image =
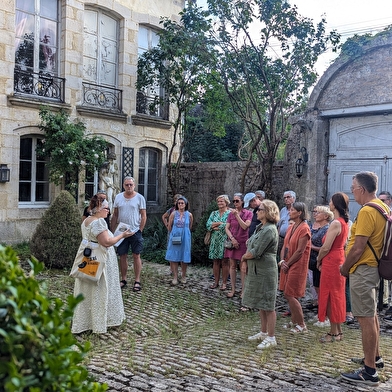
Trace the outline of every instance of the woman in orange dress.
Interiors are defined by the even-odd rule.
[[[319,251],[317,259],[317,266],[320,271],[322,270],[319,292],[319,300],[318,315],[319,321],[324,322],[327,315],[330,321],[330,331],[319,340],[325,342],[341,341],[343,336],[342,334],[341,325],[346,319],[346,312],[345,289],[346,278],[340,274],[340,267],[343,263],[345,259],[344,247],[346,243],[349,229],[348,224],[349,217],[348,212],[349,199],[346,194],[339,192],[332,195],[329,205],[330,209],[334,214],[334,219],[331,223],[325,236],[323,244]]]
[[[286,233],[282,250],[280,255],[281,259],[279,263],[281,270],[280,276],[279,289],[283,291],[284,296],[288,302],[291,313],[291,321],[290,325],[292,333],[302,333],[307,332],[301,305],[298,298],[303,297],[305,293],[311,244],[311,235],[309,226],[306,221],[306,207],[304,203],[300,202],[295,202],[291,207],[289,213],[290,219],[293,223],[289,227]]]

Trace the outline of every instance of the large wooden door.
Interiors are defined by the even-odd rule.
[[[329,159],[328,164],[329,174],[327,196],[329,201],[332,194],[339,191],[346,193],[350,199],[350,219],[353,221],[360,207],[355,201],[350,190],[353,175],[360,171],[374,171],[379,177],[378,191],[387,190],[392,193],[392,175],[391,170],[392,148],[392,120],[391,116],[370,116],[347,118],[330,119]]]

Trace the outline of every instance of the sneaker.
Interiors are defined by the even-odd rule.
[[[388,315],[392,315],[392,306],[391,306],[386,310],[385,314]]]
[[[364,366],[364,358],[351,358],[351,362]],[[376,368],[384,368],[384,363],[383,358],[379,358],[375,363],[376,364]]]
[[[257,347],[257,349],[265,349],[269,347],[276,346],[277,344],[275,337],[266,337]]]
[[[324,322],[317,321],[317,322],[313,324],[313,326],[320,327],[330,327],[330,322],[329,320],[325,320]]]
[[[388,316],[383,318],[383,321],[387,324],[392,325],[392,315],[390,315]]]
[[[379,378],[377,372],[373,375],[368,374],[365,369],[366,368],[361,368],[351,373],[342,373],[341,376],[344,380],[351,382],[357,383],[361,383],[374,386],[378,386],[379,384]]]
[[[267,332],[263,333],[265,332],[260,332],[252,336],[247,337],[249,338],[247,339],[251,341],[256,340],[263,339],[267,337],[268,335],[268,333]]]

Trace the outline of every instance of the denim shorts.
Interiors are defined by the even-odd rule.
[[[352,312],[355,317],[374,317],[377,313],[377,291],[379,284],[379,279],[378,268],[369,266],[364,264],[357,267],[354,272],[350,274],[349,279],[350,293]]]
[[[139,229],[135,234],[129,237],[125,238],[117,248],[117,252],[119,256],[126,254],[128,254],[130,248],[131,248],[132,254],[139,254],[142,252],[143,248],[143,240],[142,233]]]

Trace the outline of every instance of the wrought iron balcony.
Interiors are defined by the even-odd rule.
[[[155,117],[158,117],[164,120],[169,120],[169,104],[167,100],[162,103],[161,97],[155,96],[148,96],[142,92],[138,91],[137,93],[136,106],[136,111],[140,114],[144,114]]]
[[[122,90],[104,86],[83,82],[83,99],[82,106],[84,106],[106,110],[118,113],[122,113]]]
[[[51,75],[50,73],[26,71],[14,68],[14,93],[21,93],[39,97],[43,97],[48,99],[52,99],[60,102],[64,102],[64,97],[65,79]]]

